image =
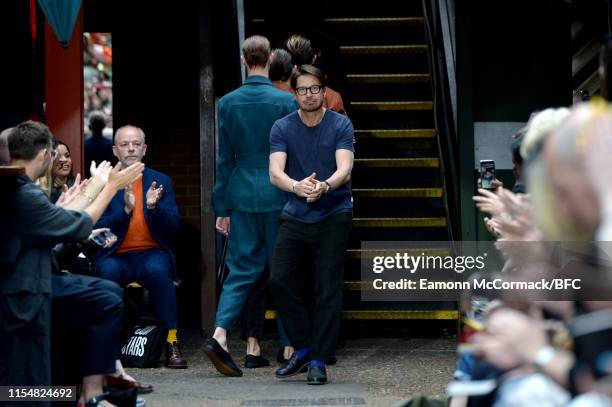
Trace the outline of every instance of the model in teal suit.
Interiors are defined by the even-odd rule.
[[[262,37],[256,37],[257,43],[251,38],[245,40],[242,61],[247,69],[248,76],[243,85],[220,99],[217,112],[219,148],[216,172],[216,182],[213,194],[213,205],[217,218],[217,229],[222,233],[229,231],[227,262],[229,274],[224,284],[216,315],[216,329],[213,337],[227,353],[227,331],[231,330],[240,314],[252,288],[270,265],[278,228],[278,217],[287,199],[286,194],[272,185],[269,176],[269,137],[271,128],[275,121],[298,109],[293,95],[274,87],[268,78],[269,58],[269,43]],[[243,374],[227,354],[228,364],[219,366],[215,359],[211,358],[220,372],[230,376]],[[256,341],[255,349],[250,349],[254,356],[259,356],[259,346]],[[251,40],[250,49],[246,44]]]

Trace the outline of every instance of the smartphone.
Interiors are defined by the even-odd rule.
[[[89,240],[96,245],[101,247],[105,245],[107,239],[110,238],[116,237],[113,233],[109,231],[106,231],[96,235]]]
[[[493,184],[494,179],[495,181],[495,164],[494,160],[480,160],[480,166],[479,171],[481,182],[481,187],[485,189],[494,189]]]

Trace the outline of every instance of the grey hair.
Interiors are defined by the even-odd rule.
[[[127,124],[129,125],[125,125],[117,129],[115,133],[114,140],[113,139],[114,143],[116,139],[118,134],[123,130],[125,130],[129,128],[133,128],[138,130],[142,138],[144,144],[145,142],[146,144],[146,137],[144,132],[140,127]]]
[[[539,112],[532,114],[526,126],[526,133],[520,148],[520,155],[525,161],[529,161],[535,156],[539,144],[551,133],[561,125],[570,114],[570,109],[563,107],[559,108],[549,108]]]

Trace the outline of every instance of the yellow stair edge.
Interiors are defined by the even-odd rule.
[[[424,24],[424,17],[377,17],[373,18],[328,18],[324,19],[325,23],[334,25],[363,26],[405,26],[420,25]]]
[[[376,45],[354,46],[340,46],[340,51],[346,54],[385,54],[408,53],[425,53],[427,50],[427,45],[417,44],[419,45]]]
[[[382,198],[404,198],[408,197],[421,198],[438,198],[443,196],[443,188],[394,188],[390,189],[386,188],[385,189],[369,188],[352,188],[352,193],[355,197]]]
[[[349,291],[361,291],[367,288],[368,287],[362,287],[365,285],[363,281],[345,281],[344,280],[343,285],[344,290]]]
[[[398,320],[459,320],[459,310],[402,310],[398,311],[374,310],[346,310],[342,312],[342,319],[364,320],[387,320],[391,319]],[[264,317],[269,320],[276,319],[277,315],[276,311],[272,310],[267,310]]]
[[[350,104],[353,109],[358,110],[392,111],[422,110],[433,110],[433,103],[430,101],[369,101],[367,102],[351,102]]]
[[[376,256],[395,256],[398,252],[399,249],[347,249],[346,254],[347,258],[355,259],[368,258],[372,258]],[[429,256],[445,256],[450,255],[450,250],[446,248],[411,248],[407,249],[401,249],[401,252],[417,256],[423,254]]]
[[[436,135],[436,129],[358,129],[354,131],[356,138],[378,138],[389,139],[412,138],[434,138]]]
[[[353,218],[353,227],[380,227],[384,228],[405,227],[444,227],[447,225],[445,217],[429,217],[427,218]]]
[[[396,167],[418,167],[435,168],[439,167],[439,158],[431,157],[424,158],[372,158],[354,159],[354,165],[358,167],[375,167],[379,168]]]
[[[350,74],[346,76],[349,83],[403,83],[426,82],[430,81],[430,74]]]

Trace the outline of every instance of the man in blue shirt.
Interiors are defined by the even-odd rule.
[[[324,361],[333,354],[339,332],[342,303],[342,291],[344,260],[352,219],[352,202],[349,181],[354,159],[354,130],[349,118],[322,107],[325,94],[325,75],[313,65],[301,65],[290,79],[299,105],[299,110],[274,123],[270,135],[270,178],[273,184],[290,195],[280,217],[280,226],[273,258],[270,283],[277,310],[295,351],[292,357],[276,371],[277,377],[288,377],[304,371],[308,365],[308,384],[326,384],[327,376]],[[299,264],[307,258],[313,259],[315,308],[312,323],[301,299],[301,293],[305,278]]]
[[[212,338],[207,341],[205,348],[207,354],[219,372],[228,376],[241,376],[242,372],[230,357],[227,345],[227,332],[232,328],[253,288],[270,264],[278,229],[278,217],[287,199],[286,194],[271,185],[268,172],[270,147],[269,142],[270,129],[275,121],[298,109],[293,96],[274,87],[268,77],[271,52],[269,40],[261,36],[251,36],[243,42],[241,62],[247,69],[248,77],[242,86],[221,98],[218,109],[219,153],[213,197],[213,205],[217,218],[216,227],[219,232],[229,237],[227,259],[229,275],[224,284],[216,315],[216,328]],[[244,366],[252,368],[270,365],[262,356],[258,341],[260,333],[256,329],[247,334],[247,354]],[[263,326],[264,308],[261,308],[259,328]]]

